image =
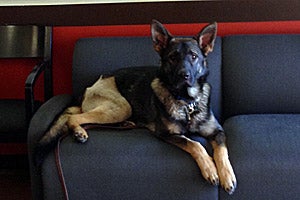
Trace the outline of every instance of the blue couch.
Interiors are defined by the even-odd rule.
[[[241,35],[217,38],[214,50],[208,59],[210,71],[209,81],[212,85],[212,105],[215,115],[223,125],[227,136],[227,141],[230,158],[238,181],[238,187],[233,195],[229,195],[220,188],[212,186],[203,179],[195,161],[185,152],[154,137],[145,129],[120,130],[100,129],[89,130],[89,141],[84,144],[76,143],[70,135],[62,141],[60,147],[61,163],[69,199],[106,199],[113,200],[128,199],[132,200],[157,199],[202,199],[206,200],[215,199],[258,200],[275,199],[290,200],[299,198],[300,190],[300,35]],[[120,68],[135,66],[159,66],[159,58],[152,48],[151,38],[146,37],[132,37],[128,38],[83,38],[76,43],[73,61],[73,95],[57,95],[47,102],[37,111],[30,124],[28,140],[33,199],[65,199],[56,166],[54,152],[48,154],[42,166],[37,168],[33,163],[32,153],[38,141],[56,117],[67,107],[77,102],[86,87],[91,85],[101,74],[110,73]],[[199,141],[211,152],[211,147],[203,138],[194,137]]]

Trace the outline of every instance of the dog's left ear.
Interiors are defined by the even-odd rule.
[[[213,51],[214,43],[216,38],[217,32],[217,23],[215,22],[213,23],[208,25],[202,29],[199,33],[196,38],[198,42],[200,47],[204,54],[205,55],[207,56],[208,54],[209,53]]]
[[[161,54],[162,50],[167,47],[168,44],[172,37],[172,36],[168,31],[161,23],[156,20],[152,20],[151,28],[151,32],[153,44],[154,49],[160,54]]]

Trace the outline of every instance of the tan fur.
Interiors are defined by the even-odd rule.
[[[185,120],[186,118],[186,110],[185,112],[186,107],[186,103],[182,101],[178,100],[175,100],[174,98],[168,90],[168,89],[164,87],[162,82],[157,78],[156,78],[152,81],[151,86],[151,87],[156,95],[158,97],[159,101],[163,103],[165,107],[165,110],[169,113],[171,117],[177,120]]]
[[[237,182],[233,169],[229,160],[228,151],[226,146],[224,145],[219,145],[214,141],[211,142],[214,152],[214,159],[218,170],[218,174],[220,179],[221,186],[227,190],[231,190],[231,189],[236,186],[234,184]]]
[[[83,113],[71,115],[67,123],[69,128],[72,130],[75,136],[78,140],[86,140],[88,137],[87,132],[79,125],[91,123],[99,124],[116,123],[124,121],[131,116],[131,106],[127,101],[119,92],[116,85],[114,77],[104,78],[100,77],[97,82],[95,82],[93,86],[86,89],[84,97],[81,108]]]
[[[179,134],[183,131],[181,129],[183,128],[178,124],[170,122],[169,120],[163,117],[162,116],[161,120],[163,124],[167,127],[167,131],[170,133],[175,134]]]
[[[173,139],[171,140],[166,140],[169,142],[175,145],[190,154],[196,162],[201,171],[202,174],[205,179],[209,182],[215,185],[219,184],[219,179],[217,169],[215,165],[211,156],[209,156],[207,152],[203,146],[198,142],[192,140],[182,135],[177,135],[178,139],[182,139],[184,141],[180,142],[179,142]]]
[[[81,142],[85,142],[88,138],[88,134],[80,125],[87,124],[102,124],[123,122],[124,121],[131,116],[131,106],[127,101],[119,92],[116,85],[114,77],[110,77],[106,78],[100,77],[97,82],[94,83],[94,85],[86,89],[83,101],[81,107],[73,107],[67,108],[65,112],[61,115],[51,128],[42,139],[42,141],[49,141],[59,133],[66,132],[70,129],[73,133],[76,139]]]

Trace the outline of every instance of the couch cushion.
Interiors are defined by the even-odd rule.
[[[135,129],[128,131],[98,130],[89,130],[89,140],[84,144],[80,144],[73,141],[71,137],[66,138],[62,143],[61,148],[61,154],[62,166],[69,194],[69,199],[108,199],[112,200],[127,199],[135,200],[146,199],[178,199],[182,200],[187,199],[201,199],[205,200],[218,198],[218,188],[211,185],[204,180],[196,163],[187,153],[176,147],[162,141],[150,134],[147,130],[141,129]],[[46,199],[60,199],[61,194],[56,171],[53,160],[53,155],[49,155],[43,166],[43,182]]]
[[[300,113],[300,102],[299,104],[300,95],[300,35],[246,35],[242,36],[235,36],[225,37],[222,44],[223,50],[223,74],[224,114],[226,118],[234,115],[243,114],[274,113]]]
[[[159,57],[152,47],[152,42],[150,37],[113,37],[111,38],[83,38],[77,41],[74,49],[73,60],[73,80],[72,84],[73,88],[73,93],[76,97],[82,95],[86,87],[91,85],[98,79],[101,74],[110,74],[114,71],[121,68],[131,66],[140,66],[147,65],[145,66],[159,65]]]
[[[228,140],[229,155],[237,177],[238,183],[238,187],[233,195],[229,196],[220,190],[221,199],[241,199],[245,200],[262,199],[295,199],[299,197],[300,185],[300,150],[299,146],[300,142],[300,114],[292,115],[251,115],[237,116],[229,119],[225,122],[224,127]]]

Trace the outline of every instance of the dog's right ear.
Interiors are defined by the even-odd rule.
[[[213,51],[214,43],[216,38],[217,32],[217,22],[210,24],[203,28],[200,32],[196,38],[196,40],[198,40],[199,45],[203,53],[207,56],[208,54],[209,53]]]
[[[153,44],[154,49],[160,54],[161,54],[162,50],[167,47],[167,46],[169,42],[172,38],[171,34],[168,31],[161,23],[156,20],[152,20],[151,28],[151,32]]]

